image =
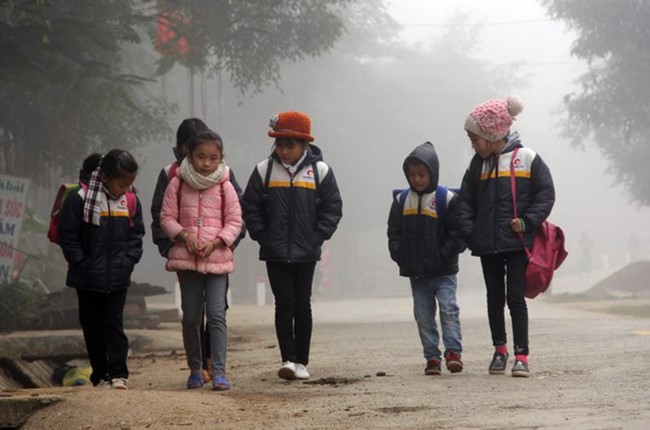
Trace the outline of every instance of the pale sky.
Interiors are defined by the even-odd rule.
[[[495,64],[524,61],[530,63],[551,63],[577,61],[570,57],[568,41],[572,40],[571,33],[565,32],[566,28],[562,23],[551,21],[543,7],[535,0],[437,0],[395,0],[390,3],[389,11],[399,23],[405,26],[401,36],[411,44],[424,43],[429,39],[448,30],[448,21],[457,12],[472,14],[470,24],[482,24],[483,47],[486,59]]]

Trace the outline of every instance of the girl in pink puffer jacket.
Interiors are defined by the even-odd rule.
[[[242,229],[241,210],[237,194],[229,179],[228,169],[223,159],[223,142],[218,134],[207,129],[196,134],[189,143],[189,153],[182,162],[176,176],[172,178],[166,189],[161,211],[161,228],[175,242],[168,255],[166,270],[178,272],[181,294],[183,340],[190,373],[187,383],[187,389],[200,388],[204,383],[201,375],[202,361],[200,326],[204,305],[209,330],[211,355],[213,365],[212,376],[212,389],[217,390],[227,390],[231,387],[225,377],[225,367],[227,332],[225,317],[227,285],[227,274],[234,271],[232,246]]]

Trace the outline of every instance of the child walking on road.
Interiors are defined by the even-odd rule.
[[[229,169],[224,162],[223,143],[219,135],[208,129],[197,133],[190,139],[187,156],[181,163],[177,173],[171,180],[165,192],[161,213],[161,228],[175,242],[168,253],[167,270],[178,272],[181,295],[183,341],[190,373],[187,383],[187,389],[201,388],[204,383],[202,375],[202,350],[200,329],[204,306],[209,331],[212,364],[212,389],[220,391],[231,389],[225,375],[227,333],[226,313],[227,274],[232,273],[234,269],[232,246],[242,229],[241,209],[238,196],[229,178]]]
[[[441,361],[444,356],[447,369],[453,374],[463,371],[462,355],[462,337],[456,293],[457,287],[458,256],[465,248],[454,223],[457,199],[452,191],[438,184],[439,172],[439,162],[434,146],[429,142],[425,142],[414,149],[403,163],[403,170],[409,184],[409,189],[395,193],[388,220],[388,241],[391,258],[398,264],[401,276],[409,277],[412,291],[415,317],[426,363],[425,375],[441,375]],[[435,320],[437,307],[439,307],[440,322],[445,350],[443,355],[439,348],[439,334]]]
[[[142,255],[142,239],[144,232],[140,200],[126,198],[125,194],[131,191],[139,166],[128,151],[114,149],[102,157],[98,167],[91,174],[87,189],[83,187],[65,199],[59,220],[58,234],[59,242],[68,265],[66,284],[76,289],[79,307],[79,318],[92,370],[90,379],[94,386],[127,389],[129,371],[127,366],[128,340],[123,328],[123,313],[132,271]],[[137,209],[128,208],[129,201],[135,202]]]
[[[176,145],[173,150],[175,161],[162,168],[159,174],[153,196],[151,206],[152,221],[151,225],[153,242],[157,245],[161,257],[167,258],[169,251],[173,245],[173,241],[167,237],[160,225],[160,214],[165,192],[171,178],[176,175],[178,169],[188,150],[188,145],[193,136],[200,131],[208,130],[208,126],[199,118],[187,118],[182,121],[177,130],[176,137]],[[202,374],[205,383],[211,382],[212,364],[210,356],[209,330],[202,319],[201,331],[203,358]],[[233,170],[228,168],[230,181],[234,187],[240,199],[244,193],[236,179]],[[242,227],[240,239],[244,236],[246,228]]]
[[[276,138],[271,156],[259,163],[252,173],[243,196],[244,219],[251,238],[260,244],[260,260],[266,261],[268,277],[275,300],[275,326],[283,364],[277,373],[279,377],[288,380],[309,378],[308,366],[312,327],[311,294],[316,261],[320,259],[322,243],[333,235],[342,216],[342,201],[333,171],[323,160],[321,149],[310,143],[315,139],[311,135],[311,120],[305,113],[292,111],[279,114],[271,118],[269,136]]]
[[[528,311],[524,293],[527,256],[518,234],[523,233],[527,248],[531,247],[536,229],[548,217],[554,204],[555,196],[553,181],[548,167],[535,151],[523,146],[518,133],[509,130],[516,116],[523,110],[523,102],[516,95],[504,99],[491,99],[475,107],[466,119],[465,128],[475,153],[463,178],[460,195],[461,207],[462,230],[472,254],[480,257],[487,293],[487,302],[490,330],[495,351],[489,367],[489,374],[505,374],[509,352],[508,352],[504,310],[506,302],[510,311],[514,341],[515,360],[512,369],[512,377],[529,377]],[[515,219],[510,179],[511,164],[515,170],[517,212],[520,216]]]

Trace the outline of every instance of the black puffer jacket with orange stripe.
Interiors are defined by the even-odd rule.
[[[444,201],[436,201],[439,173],[439,161],[434,146],[429,142],[425,142],[414,149],[404,161],[403,168],[405,176],[408,182],[408,164],[415,160],[428,168],[431,179],[429,186],[420,193],[409,184],[410,190],[401,202],[397,194],[394,199],[389,213],[387,234],[390,256],[399,266],[400,276],[419,278],[420,277],[435,277],[452,275],[458,273],[458,255],[464,251],[465,245],[460,239],[456,224],[457,198],[451,190],[447,191]]]
[[[76,193],[72,194],[65,199],[59,221],[59,242],[68,265],[66,284],[74,288],[107,293],[129,287],[131,274],[135,265],[142,256],[142,238],[145,233],[142,217],[141,203],[136,198],[137,208],[133,217],[129,218],[128,213],[127,200],[124,196],[118,200],[109,199],[106,208],[103,208],[99,226],[84,222],[82,218],[84,201],[84,192],[82,188]]]
[[[514,148],[520,148],[515,159],[516,195],[518,216],[524,220],[525,228],[524,238],[528,249],[532,246],[533,237],[539,225],[548,217],[555,202],[555,193],[553,181],[548,167],[539,155],[531,149],[522,146],[518,133],[514,132],[507,136],[506,146],[500,155],[481,160],[477,153],[472,159],[463,179],[460,194],[460,207],[459,213],[462,233],[473,255],[477,256],[515,251],[523,251],[523,246],[518,236],[511,228],[509,223],[514,217],[514,212],[510,178],[510,165]]]
[[[306,156],[293,176],[288,172],[274,152],[269,159],[261,161],[252,172],[242,199],[243,217],[251,238],[259,243],[260,247],[259,259],[264,261],[287,262],[310,262],[320,260],[322,242],[332,237],[342,216],[342,201],[333,171],[322,159],[322,152],[317,146],[310,144]],[[272,161],[270,183],[265,186],[266,172],[270,165]]]

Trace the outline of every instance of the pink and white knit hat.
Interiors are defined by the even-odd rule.
[[[511,125],[517,115],[523,111],[524,105],[522,99],[514,95],[504,99],[491,99],[475,107],[466,119],[464,129],[473,133],[491,142],[499,141],[505,137],[508,133]]]

